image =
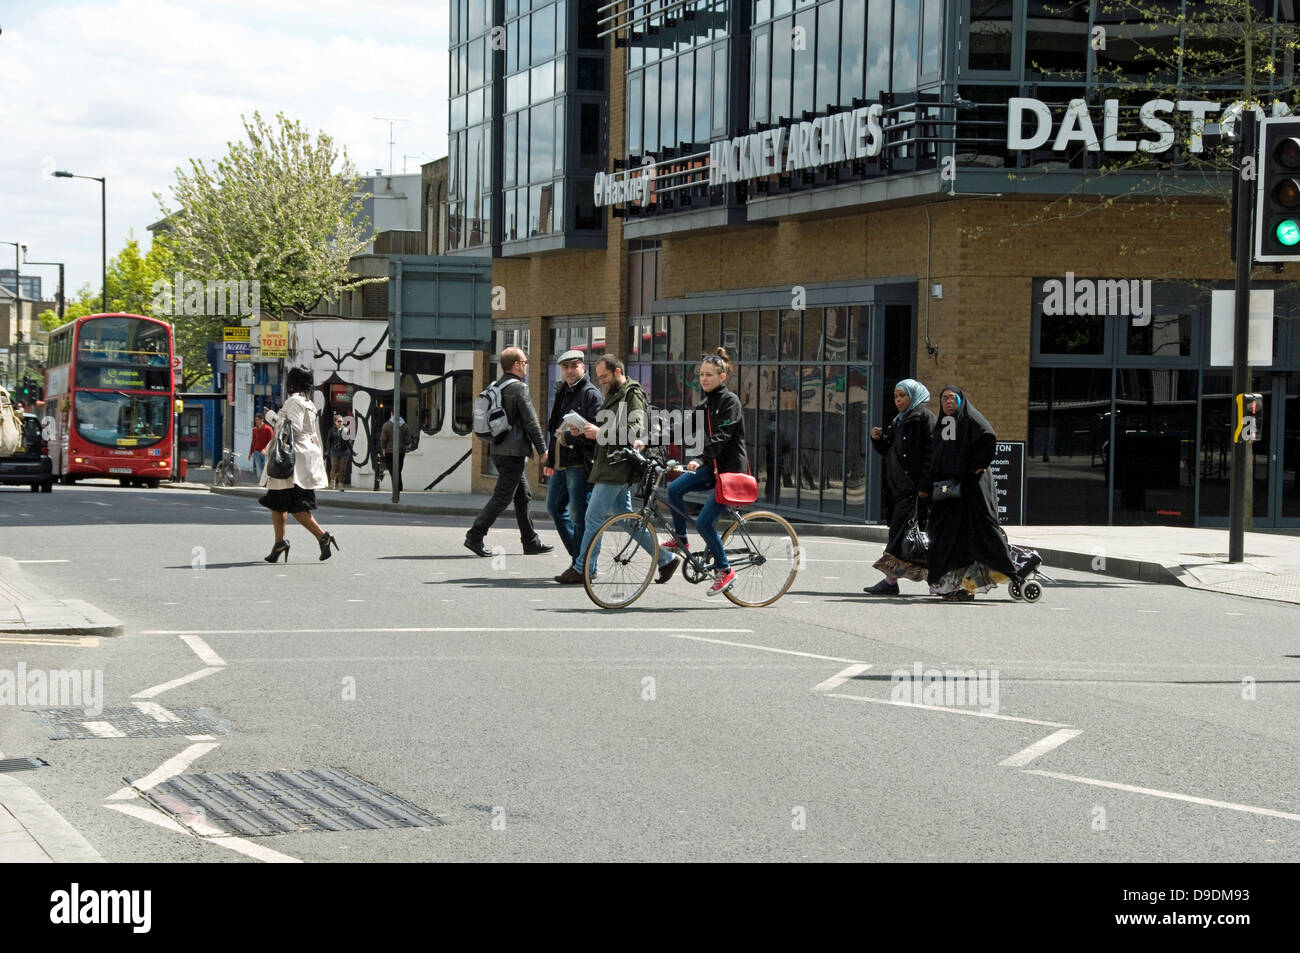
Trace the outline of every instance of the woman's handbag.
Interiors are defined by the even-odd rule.
[[[294,476],[295,468],[294,429],[286,414],[282,412],[272,440],[266,450],[266,472],[269,477],[279,479],[289,479]]]
[[[920,527],[916,512],[914,512],[910,521],[906,532],[902,538],[899,547],[899,557],[905,561],[913,564],[923,566],[928,563],[928,555],[930,544],[928,536],[924,528]]]
[[[740,507],[753,504],[759,498],[756,478],[752,474],[735,472],[719,473],[715,459],[713,466],[715,474],[715,501],[724,506]],[[709,433],[711,438],[711,422],[706,408],[705,415]]]
[[[8,456],[19,452],[23,447],[23,427],[21,418],[14,409],[7,392],[0,390],[0,456]]]
[[[956,480],[935,481],[932,486],[932,501],[937,503],[961,498],[961,480]]]

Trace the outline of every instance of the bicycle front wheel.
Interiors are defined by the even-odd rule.
[[[764,510],[745,514],[728,528],[721,539],[736,578],[732,586],[724,593],[732,603],[746,607],[761,607],[775,602],[791,587],[801,562],[798,537],[789,523],[779,515]]]
[[[647,517],[635,513],[615,514],[604,522],[594,536],[583,568],[584,586],[590,599],[603,608],[614,609],[626,607],[642,595],[650,583],[658,564],[658,540]]]

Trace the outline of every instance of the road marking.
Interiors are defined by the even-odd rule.
[[[1074,729],[1061,729],[1003,760],[998,766],[1005,767],[1022,767],[1044,754],[1082,734],[1082,730]]]
[[[157,703],[151,702],[142,702],[136,701],[132,703],[141,713],[146,715],[161,723],[175,723],[180,721],[181,719]]]
[[[14,560],[19,564],[40,564],[63,563],[67,563],[71,561],[67,559],[28,559],[24,560]],[[19,514],[23,516],[28,514]]]
[[[114,801],[129,800],[138,797],[141,792],[150,790],[155,786],[181,773],[200,757],[219,746],[217,742],[191,744],[182,752],[166,761],[151,773],[111,795],[106,799]]]
[[[135,693],[131,698],[153,698],[173,688],[189,683],[218,672],[224,671],[224,666],[220,667],[211,667],[203,669],[165,683]]]
[[[1226,612],[1225,615],[1232,616],[1242,616],[1246,613],[1235,612]]]
[[[361,603],[365,601],[361,599],[360,599],[348,599],[347,602],[352,603]]]
[[[812,691],[829,691],[872,667],[869,663],[858,663],[848,667],[839,673],[813,687]]]
[[[250,857],[270,863],[302,863],[298,859],[230,835],[223,833],[212,836],[204,836],[200,838],[204,842],[235,851]],[[156,825],[172,832],[192,836],[196,832],[156,809],[130,804],[103,804],[105,808],[119,812]]]
[[[842,577],[836,576],[823,576],[822,578],[826,580],[832,580],[837,581]]]
[[[1138,613],[1158,614],[1160,610],[1142,610],[1140,609],[1136,611],[1140,612]]]
[[[842,662],[854,664],[865,664],[852,659],[839,658],[765,646],[727,641],[674,633],[697,631],[710,631],[720,633],[753,633],[748,629],[713,629],[703,630],[681,629],[637,629],[638,632],[668,632],[670,637],[715,644],[753,649],[761,651],[797,656],[820,660]]]
[[[163,602],[162,605],[167,606],[174,606],[180,604],[176,602]]]
[[[1300,815],[1283,812],[1275,810],[1164,791],[1102,780],[1075,776],[1053,772],[1029,769],[1025,773],[1091,785],[1209,806],[1289,820],[1300,821]]]
[[[95,736],[103,738],[123,738],[128,736],[107,722],[85,722],[81,725],[93,733]]]
[[[1071,611],[1070,607],[1051,607],[1053,611]]]
[[[188,645],[206,666],[226,666],[225,661],[218,655],[197,635],[183,635],[179,638]]]
[[[991,713],[975,710],[962,709],[883,699],[834,693],[827,693],[825,697],[845,699],[860,702],[915,708],[959,715],[971,716],[1058,728],[1068,728],[1065,724]]]
[[[454,633],[458,632],[477,633],[549,632],[564,633],[610,633],[609,627],[533,626],[498,627],[464,627],[394,627],[360,628],[238,629],[199,630],[142,630],[140,635],[182,635],[249,634],[268,635],[325,633],[329,634],[354,633]],[[752,634],[754,630],[746,628],[686,628],[675,627],[643,628],[639,627],[632,631],[639,633],[662,633],[707,632],[730,634]],[[835,661],[855,662],[855,660],[815,655],[806,657]],[[787,651],[757,646],[744,646],[771,651]],[[800,652],[786,652],[795,655],[808,655]],[[132,697],[147,697],[141,692]],[[186,679],[203,676],[197,674]]]

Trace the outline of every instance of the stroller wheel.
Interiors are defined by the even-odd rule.
[[[1034,603],[1040,600],[1043,594],[1043,587],[1037,581],[1030,581],[1025,583],[1022,589],[1024,600],[1030,603]]]
[[[1019,582],[1013,579],[1009,582],[1008,587],[1009,593],[1012,599],[1016,601],[1020,601],[1024,598],[1021,585]]]

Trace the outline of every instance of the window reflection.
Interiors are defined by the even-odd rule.
[[[1029,387],[1029,439],[1026,451],[1027,487],[1026,515],[1030,523],[1070,525],[1106,524],[1108,517],[1107,503],[1111,397],[1111,370],[1102,368],[1031,368]]]

